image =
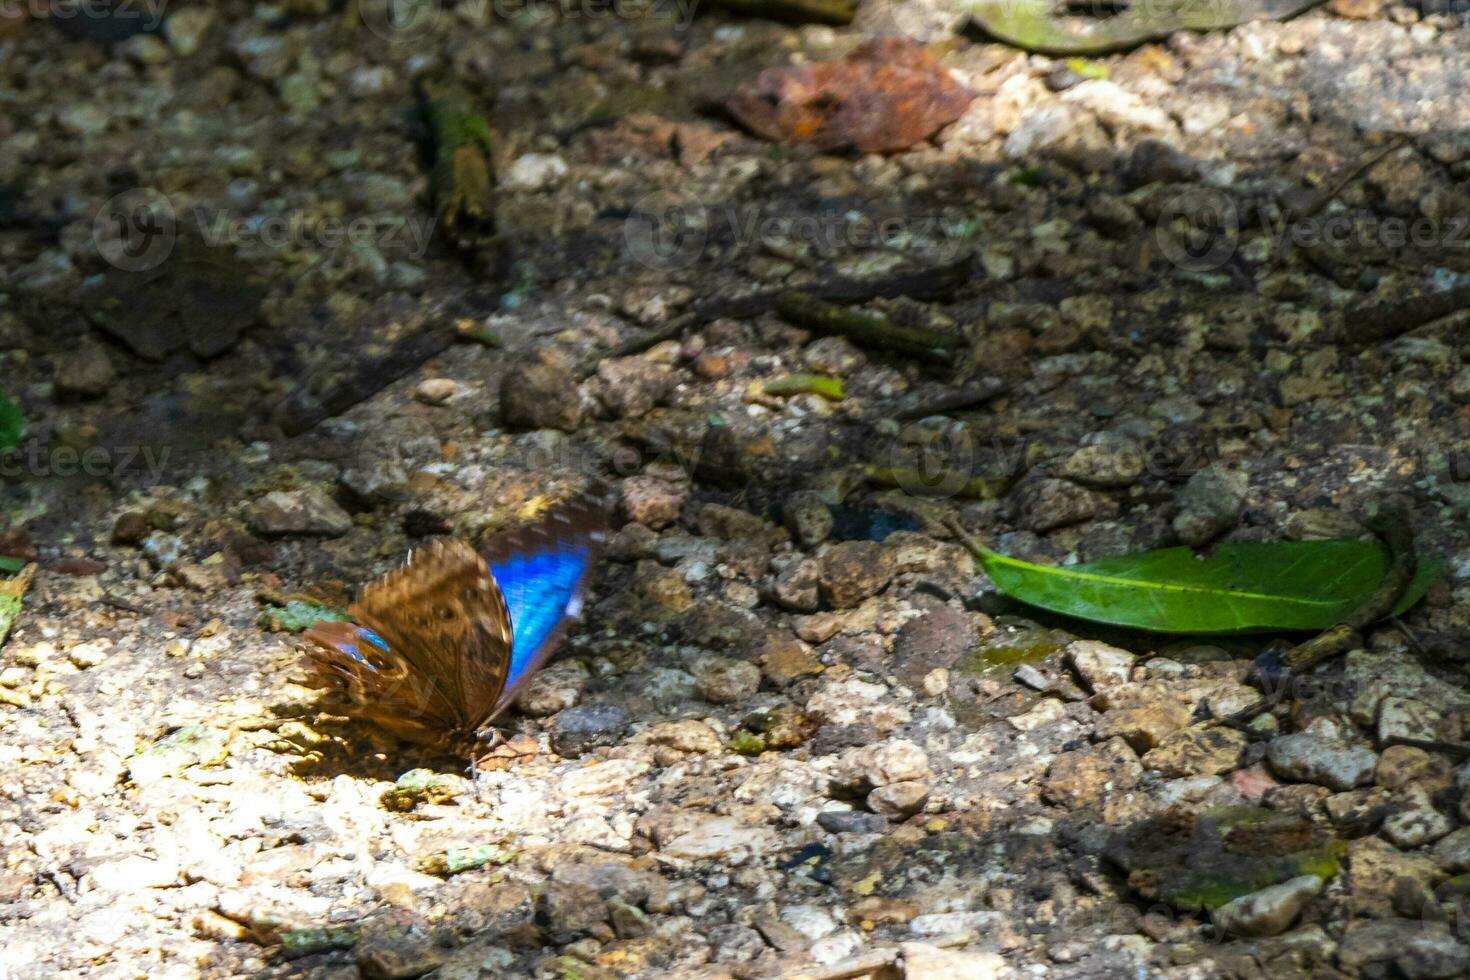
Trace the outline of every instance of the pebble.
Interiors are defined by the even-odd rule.
[[[336,537],[346,534],[352,527],[352,517],[327,494],[316,487],[293,491],[275,491],[268,493],[248,509],[247,518],[252,530],[264,536],[302,535]]]
[[[454,396],[458,389],[458,384],[454,380],[446,378],[427,378],[420,382],[414,389],[414,395],[417,400],[426,405],[439,405],[444,403]]]
[[[876,834],[884,832],[888,826],[888,820],[880,813],[851,810],[822,811],[816,816],[816,821],[819,826],[830,833]]]
[[[1094,693],[1128,683],[1136,656],[1128,652],[1097,641],[1081,640],[1067,644],[1066,656],[1085,688]]]
[[[1383,820],[1382,833],[1387,840],[1401,848],[1412,849],[1441,838],[1450,832],[1454,826],[1450,819],[1435,806],[1428,791],[1421,785],[1416,784],[1399,791],[1394,800],[1393,811]]]
[[[566,711],[580,702],[590,678],[590,671],[580,660],[565,659],[554,662],[532,675],[515,699],[515,705],[522,712],[533,717],[545,717]]]
[[[502,382],[500,394],[500,412],[502,420],[509,427],[527,429],[557,429],[570,432],[576,429],[582,418],[582,406],[578,381],[569,369],[542,363],[533,363],[508,371]]]
[[[620,705],[609,703],[590,703],[567,709],[557,714],[552,727],[551,740],[553,748],[559,756],[573,758],[587,753],[598,747],[615,744],[621,740],[630,725],[629,713]]]
[[[1216,926],[1230,933],[1245,936],[1275,936],[1287,930],[1308,902],[1322,890],[1323,880],[1315,875],[1304,875],[1237,898],[1218,908],[1213,914]]]
[[[844,609],[856,606],[863,600],[880,592],[889,584],[893,574],[891,555],[879,543],[868,541],[846,541],[830,546],[820,557],[819,583],[822,595],[833,608]]]
[[[678,520],[688,493],[687,486],[670,482],[653,476],[642,475],[630,477],[622,482],[622,509],[628,520],[656,531],[669,527]]]
[[[1016,491],[1021,525],[1028,530],[1041,533],[1099,518],[1115,516],[1118,509],[1117,504],[1109,498],[1068,480],[1045,478],[1023,482]]]
[[[1192,475],[1178,495],[1179,512],[1171,524],[1181,543],[1193,547],[1201,546],[1235,526],[1246,499],[1247,485],[1244,476],[1227,470],[1217,463]]]
[[[785,564],[772,578],[770,588],[771,598],[783,608],[796,612],[814,613],[820,606],[819,576],[821,568],[815,560],[803,559]]]
[[[1096,488],[1124,488],[1136,483],[1144,473],[1145,459],[1143,450],[1130,440],[1116,443],[1100,443],[1079,448],[1055,468],[1054,473],[1058,477]]]
[[[540,153],[526,153],[517,158],[503,177],[501,185],[506,191],[537,191],[546,189],[556,184],[570,171],[566,163],[559,155]]]
[[[813,548],[826,540],[834,525],[834,519],[831,510],[821,496],[814,491],[800,491],[787,497],[782,508],[782,522],[802,548]]]
[[[63,398],[90,399],[99,397],[107,393],[115,380],[116,374],[112,361],[104,348],[96,342],[83,342],[73,351],[65,355],[58,369],[55,380],[57,395]]]
[[[1126,793],[1135,787],[1144,772],[1135,753],[1121,738],[1115,738],[1104,743],[1056,755],[1041,784],[1042,795],[1051,802],[1074,809],[1098,804],[1111,797]]]
[[[717,657],[707,657],[695,664],[693,674],[698,692],[708,701],[719,704],[741,702],[753,695],[759,687],[761,675],[758,666],[747,662]]]
[[[1308,730],[1273,739],[1268,747],[1267,760],[1275,774],[1286,779],[1317,784],[1339,792],[1370,783],[1379,757],[1367,747],[1353,746]]]
[[[890,820],[901,820],[918,812],[923,808],[930,795],[930,789],[927,782],[919,780],[890,783],[877,787],[867,795],[866,804],[870,810]]]
[[[599,397],[606,408],[616,418],[641,418],[666,398],[674,386],[675,376],[667,365],[658,364],[644,357],[627,357],[604,360],[598,363],[597,376],[601,383]]]

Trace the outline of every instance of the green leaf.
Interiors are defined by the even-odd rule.
[[[19,446],[24,430],[24,419],[19,405],[0,394],[0,453],[11,451]]]
[[[1030,605],[1086,620],[1159,632],[1199,634],[1285,630],[1320,631],[1336,625],[1368,599],[1383,579],[1388,564],[1381,544],[1362,538],[1312,541],[1237,542],[1222,545],[1204,558],[1181,546],[1071,566],[1042,566],[980,548],[982,567],[1004,593]],[[1414,579],[1393,613],[1400,614],[1419,600],[1443,568],[1439,562],[1421,559]]]
[[[836,377],[808,374],[790,374],[766,383],[763,389],[767,395],[781,397],[801,394],[814,393],[830,401],[841,401],[844,397],[842,380]]]

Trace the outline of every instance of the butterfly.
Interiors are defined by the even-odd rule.
[[[607,535],[607,512],[591,501],[579,500],[556,506],[531,525],[491,536],[479,552],[461,540],[443,537],[412,554],[407,562],[364,588],[348,611],[352,621],[318,622],[304,633],[312,684],[332,692],[328,699],[351,716],[363,718],[406,740],[423,744],[451,745],[470,741],[510,704],[518,690],[556,649],[570,621],[580,615],[594,565]]]

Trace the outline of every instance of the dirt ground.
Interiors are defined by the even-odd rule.
[[[0,390],[23,408],[27,438],[0,474],[0,552],[40,566],[0,659],[0,977],[839,977],[1450,977],[1470,975],[1470,767],[1455,746],[1470,740],[1470,363],[1462,313],[1416,325],[1414,297],[1470,289],[1470,26],[1457,8],[1358,0],[1079,62],[989,42],[959,9],[865,0],[851,27],[797,26],[686,6],[280,2],[22,12],[0,21]],[[433,536],[481,537],[585,492],[606,498],[615,528],[582,624],[498,724],[539,747],[469,782],[462,758],[403,744],[324,707],[302,670],[300,602],[336,605]],[[1244,732],[1213,721],[1256,701],[1245,675],[1269,636],[1202,640],[1091,627],[1006,600],[953,538],[951,518],[999,552],[1059,564],[1167,545],[1348,536],[1390,499],[1406,503],[1418,546],[1445,569],[1421,604],[1316,671]],[[725,100],[766,67],[843,57],[869,36],[919,39],[974,100],[929,138],[885,156],[775,144],[741,127]],[[448,85],[490,121],[495,233],[445,225],[437,210],[423,100]],[[806,328],[776,307],[793,289],[955,338],[950,356],[911,357]],[[795,373],[842,379],[842,398],[776,384]],[[666,336],[622,357],[613,348],[660,328]]]

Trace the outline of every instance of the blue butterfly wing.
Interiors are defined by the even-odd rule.
[[[518,688],[544,663],[559,643],[570,620],[579,616],[595,560],[606,535],[606,511],[588,501],[575,501],[553,509],[531,526],[493,536],[481,551],[506,603],[512,627],[512,647],[503,692],[494,712],[498,714],[509,703]]]
[[[506,685],[507,689],[515,687],[533,664],[536,654],[566,618],[580,614],[580,585],[591,557],[589,547],[564,544],[553,551],[516,556],[489,567],[505,597],[513,628],[512,650]]]

